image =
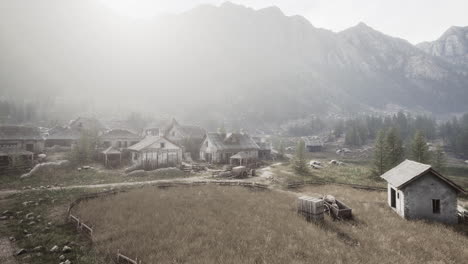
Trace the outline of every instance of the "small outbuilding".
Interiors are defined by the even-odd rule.
[[[441,222],[451,224],[457,223],[457,194],[466,192],[462,188],[435,170],[429,165],[424,164],[409,160],[406,160],[380,177],[384,179],[388,182],[388,203],[391,208],[402,217],[406,219],[423,219]]]
[[[320,139],[316,138],[306,138],[304,139],[306,148],[308,151],[309,152],[319,152],[323,151],[323,143]]]
[[[181,164],[182,160],[182,148],[177,144],[171,141],[164,137],[160,136],[148,136],[141,141],[134,145],[130,146],[127,150],[131,152],[131,159],[133,164],[139,166],[145,170],[152,170],[160,168],[169,167],[174,167]]]

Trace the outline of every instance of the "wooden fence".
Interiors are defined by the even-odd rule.
[[[328,181],[316,181],[310,180],[308,181],[303,181],[291,182],[287,184],[287,188],[289,189],[293,189],[302,187],[306,185],[327,185],[327,184],[343,186],[348,186],[353,188],[358,189],[373,191],[385,191],[388,189],[384,187],[380,187],[361,185],[357,184],[339,183]]]

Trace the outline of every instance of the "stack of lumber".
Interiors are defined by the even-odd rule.
[[[307,221],[322,221],[324,218],[324,201],[320,198],[313,197],[307,196],[302,196],[298,198],[297,205],[297,212],[305,217],[306,217]]]

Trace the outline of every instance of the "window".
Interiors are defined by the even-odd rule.
[[[397,192],[397,199],[399,199],[399,192]]]
[[[160,143],[160,148],[165,148],[165,143],[163,142]]]
[[[433,199],[432,201],[432,205],[433,213],[436,214],[440,214],[440,200],[438,199]]]
[[[34,144],[26,144],[26,150],[29,151],[33,152],[34,148]]]

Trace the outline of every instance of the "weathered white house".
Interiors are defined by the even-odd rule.
[[[254,141],[251,137],[246,134],[236,133],[230,133],[226,134],[222,133],[207,133],[202,143],[200,150],[200,159],[207,162],[216,163],[230,163],[233,165],[240,165],[239,163],[245,164],[258,159],[259,146]]]
[[[131,159],[134,165],[139,165],[142,169],[149,170],[153,170],[158,168],[169,167],[174,167],[182,163],[182,149],[180,146],[164,137],[156,136],[148,136],[141,141],[136,144],[131,146],[127,150],[131,151]]]
[[[388,203],[390,207],[402,217],[406,219],[424,219],[442,222],[450,224],[457,223],[457,195],[464,192],[463,188],[443,176],[429,165],[424,164],[409,160],[407,160],[380,176],[388,182]]]

